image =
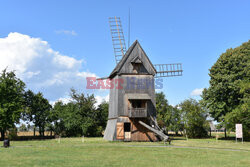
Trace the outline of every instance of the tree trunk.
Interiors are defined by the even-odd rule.
[[[50,136],[52,136],[52,129],[50,132]]]
[[[224,130],[225,138],[227,138],[226,127]]]
[[[44,137],[44,128],[43,127],[39,127],[39,135],[43,137]]]
[[[39,128],[39,136],[43,135],[42,134],[42,131],[40,126]]]
[[[5,138],[5,131],[1,131],[1,139],[4,140]]]
[[[35,125],[33,131],[35,137],[35,135],[36,129]]]
[[[44,137],[45,135],[45,128],[43,126],[42,131]]]

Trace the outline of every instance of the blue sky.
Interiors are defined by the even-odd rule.
[[[7,0],[9,1],[0,1],[0,66],[1,70],[7,66],[17,68],[21,71],[18,75],[27,83],[27,87],[37,91],[42,91],[51,102],[61,98],[67,98],[69,89],[73,87],[85,92],[94,93],[101,99],[107,97],[108,91],[100,91],[90,92],[85,89],[85,80],[77,77],[83,77],[89,74],[101,77],[108,76],[115,66],[115,62],[108,21],[108,17],[115,16],[121,16],[126,42],[128,38],[128,13],[129,7],[131,14],[131,25],[130,44],[137,38],[153,64],[166,63],[182,63],[184,72],[182,77],[164,78],[164,85],[162,90],[166,95],[169,103],[175,105],[186,99],[192,97],[199,100],[199,96],[192,96],[191,92],[196,89],[201,89],[209,86],[208,70],[216,61],[220,54],[229,48],[236,47],[249,40],[250,34],[250,1],[246,0],[233,1],[229,0],[212,0],[208,1],[196,0],[183,1],[178,0],[174,1],[145,0],[109,1],[94,0],[90,1],[82,1],[78,0],[72,1],[55,0],[31,1]],[[59,55],[61,64],[54,64],[51,56]],[[70,75],[67,70],[78,74],[74,77],[64,77]],[[45,53],[44,48],[53,50],[53,54],[49,51]],[[46,79],[46,84],[37,85]],[[9,46],[8,41],[12,41],[13,46]],[[60,67],[60,65],[65,65],[69,68]],[[17,39],[21,39],[17,45]],[[45,78],[51,74],[51,78]],[[33,53],[38,56],[32,57]],[[18,33],[10,35],[11,32]],[[71,64],[64,64],[70,62]]]

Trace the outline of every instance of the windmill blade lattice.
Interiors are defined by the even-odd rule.
[[[113,45],[115,57],[116,63],[117,65],[119,62],[125,54],[126,52],[126,47],[124,35],[121,23],[120,17],[116,17],[116,16],[114,17],[109,17],[109,22],[111,34]]]
[[[182,64],[180,63],[176,63],[174,64],[155,64],[154,66],[157,72],[155,76],[155,78],[164,77],[182,76],[182,72],[183,72],[182,68]]]

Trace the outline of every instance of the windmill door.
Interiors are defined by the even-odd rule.
[[[122,122],[118,122],[116,128],[117,126],[117,134],[116,138],[119,140],[123,140],[124,138],[124,123]]]
[[[125,140],[123,141],[130,141],[131,139],[131,123],[129,122],[124,122],[124,133],[125,137],[124,135]]]

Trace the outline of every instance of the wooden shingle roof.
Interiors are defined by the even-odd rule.
[[[112,79],[112,78],[118,74],[125,63],[126,61],[129,57],[131,53],[135,48],[137,46],[141,49],[144,55],[150,64],[154,72],[156,73],[156,70],[150,60],[146,54],[138,41],[137,39],[129,48],[126,53],[122,58],[118,64],[116,66],[109,76],[108,78]],[[140,59],[138,60],[136,57],[134,61],[141,61],[140,60]]]

